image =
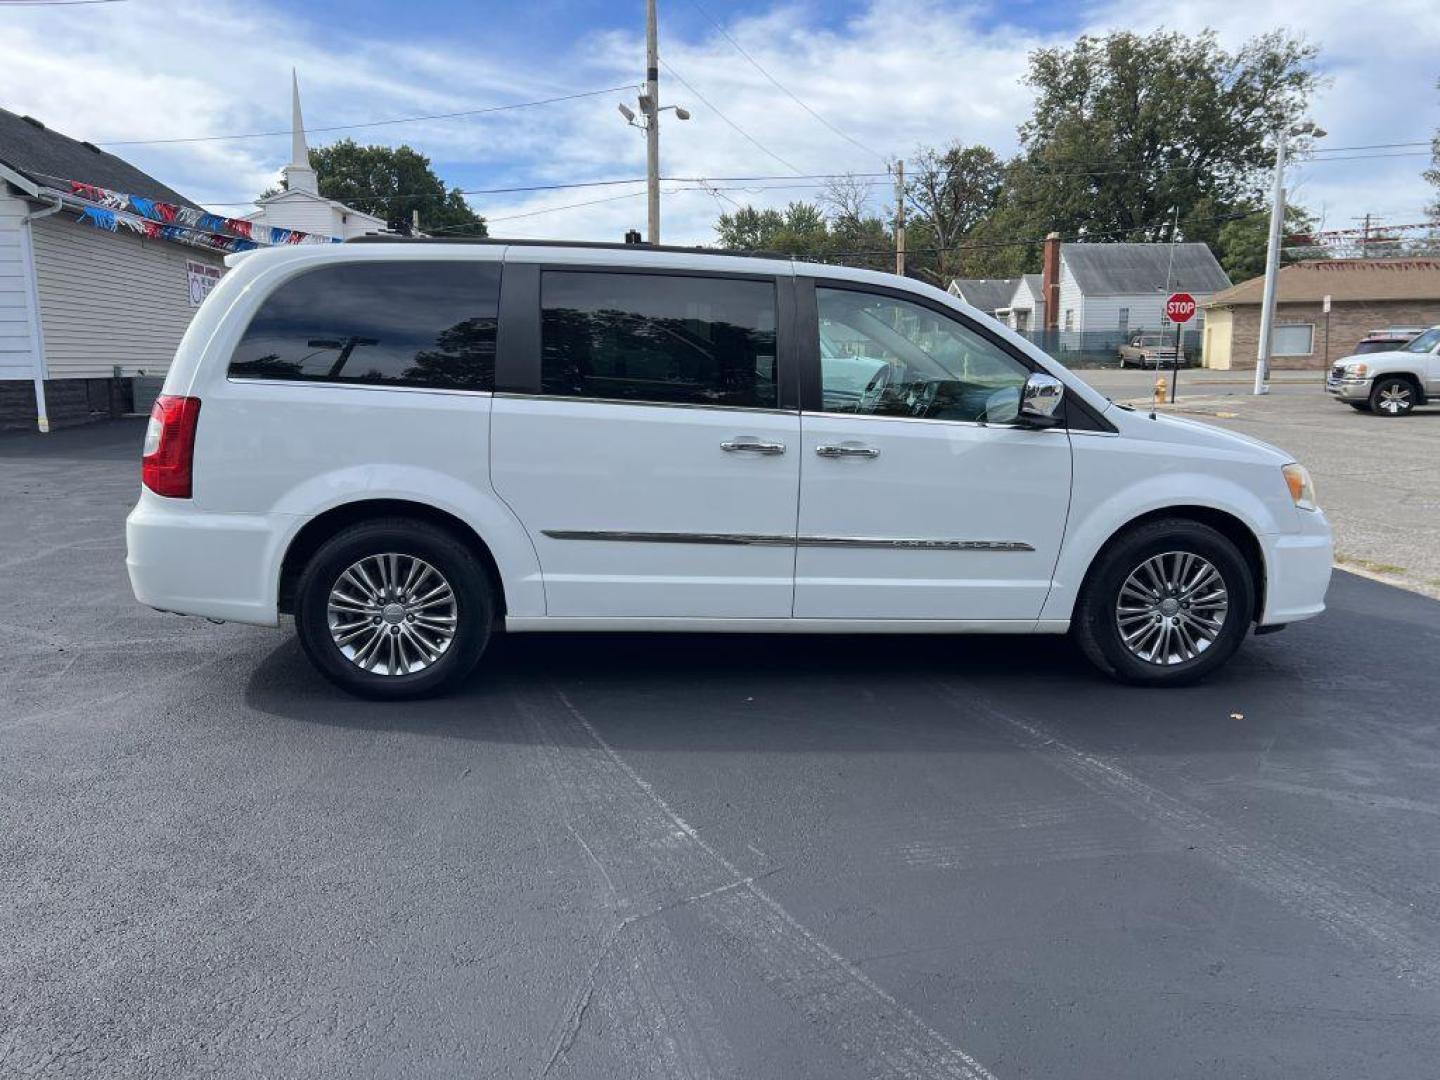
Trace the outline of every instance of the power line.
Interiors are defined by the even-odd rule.
[[[1359,145],[1347,147],[1312,147],[1310,152],[1319,153],[1332,153],[1342,151],[1401,148],[1431,146],[1431,141],[1424,141]]]
[[[0,0],[0,7],[22,7],[26,6],[43,7],[69,6],[125,2],[125,0]]]
[[[886,157],[851,136],[834,125],[781,83],[729,34],[722,25],[696,0],[690,2],[715,28],[744,58],[772,84],[833,133],[862,150],[884,161],[889,161]]]
[[[646,177],[563,183],[468,189],[453,189],[454,193],[465,195],[529,193],[645,183]],[[344,192],[336,197],[341,200],[426,198],[451,194],[452,188],[444,191],[404,192],[371,191],[367,192]],[[216,207],[253,205],[256,199],[221,201],[206,200],[206,205]]]
[[[742,185],[724,189],[755,192],[826,187],[830,181],[841,179],[882,179],[888,176],[888,172],[872,171],[845,171],[841,172],[707,176],[662,176],[662,181],[673,183]],[[494,195],[531,193],[646,183],[645,177],[633,177],[557,183],[452,189],[462,195]],[[434,197],[441,192],[433,191],[399,192],[377,191],[343,193],[346,199],[405,199]],[[205,205],[216,207],[254,205],[255,198],[236,200],[205,200]],[[1096,170],[1069,174],[1077,176],[1111,176],[1114,171]],[[1363,160],[1370,156],[1359,158],[1322,159],[1294,164],[1317,164],[1329,160]],[[68,183],[70,179],[39,173],[33,174]],[[764,184],[769,181],[786,181],[786,183],[763,186],[742,186]],[[795,181],[818,181],[814,183],[795,183]],[[1184,166],[1169,171],[1193,168]]]
[[[675,183],[721,183],[742,184],[781,180],[788,181],[813,180],[822,182],[810,184],[792,184],[771,186],[775,190],[790,188],[816,188],[828,186],[828,182],[839,179],[882,179],[888,176],[888,172],[870,171],[847,171],[823,173],[764,174],[702,177],[694,176],[662,176],[662,180]],[[515,194],[619,185],[646,182],[644,177],[483,188],[455,189],[460,195]],[[399,192],[372,191],[345,193],[346,199],[382,198],[388,199],[433,197],[437,192]],[[1065,175],[1097,177],[1132,171],[1122,170],[1097,170],[1069,172]],[[254,199],[224,201],[207,200],[206,204],[212,206],[240,206],[254,204]],[[1331,159],[1320,159],[1307,164],[1322,163],[1326,160],[1367,160],[1372,156],[1387,155],[1368,155],[1363,157]],[[1179,166],[1159,172],[1183,171],[1204,166]],[[765,190],[765,188],[733,188],[729,190]],[[1020,162],[1019,166],[1030,167],[1028,163]]]
[[[460,118],[541,106],[592,97],[629,89],[629,86],[618,86],[563,95],[532,101],[490,106],[452,112],[393,118],[362,123],[305,128],[307,135],[346,130],[352,130],[417,122]],[[255,132],[239,134],[135,140],[99,140],[99,144],[110,146],[152,145],[225,141],[292,135],[292,131],[287,129],[282,131]]]
[[[765,146],[743,129],[712,103],[675,71],[662,57],[659,64],[674,78],[734,130],[756,147],[776,161],[798,174],[801,170]]]

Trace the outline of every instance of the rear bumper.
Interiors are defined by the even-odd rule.
[[[1304,528],[1297,533],[1265,535],[1260,538],[1264,552],[1267,574],[1264,610],[1259,621],[1261,626],[1290,623],[1313,617],[1324,611],[1326,594],[1333,567],[1333,542],[1328,522],[1321,512],[1295,511],[1301,516]]]
[[[270,516],[206,513],[194,510],[186,500],[170,500],[145,491],[126,520],[127,569],[136,600],[161,610],[216,619],[269,626],[278,625],[277,601],[279,556],[281,533]]]

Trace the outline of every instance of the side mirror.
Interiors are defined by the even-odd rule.
[[[1058,411],[1064,395],[1064,383],[1047,373],[1031,372],[1022,389],[1019,413],[1021,422],[1036,427],[1052,427],[1059,422]]]

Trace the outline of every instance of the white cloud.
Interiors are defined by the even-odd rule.
[[[387,35],[344,34],[261,4],[216,0],[202,6],[153,3],[97,6],[81,20],[62,8],[10,9],[0,45],[0,106],[35,115],[65,133],[97,140],[287,129],[289,68],[298,66],[310,125],[362,123],[380,117],[445,111],[639,82],[644,51],[639,34],[582,34],[560,55],[514,57],[470,40],[397,46]],[[1004,154],[1015,149],[1015,128],[1029,114],[1031,94],[1021,81],[1030,49],[1072,41],[1073,33],[1041,34],[1025,28],[1026,6],[1005,23],[998,8],[936,0],[876,0],[847,23],[820,29],[805,4],[778,0],[768,13],[731,20],[718,3],[706,5],[747,52],[830,122],[883,156],[906,156],[921,144],[983,141]],[[1312,111],[1336,146],[1423,139],[1436,127],[1440,8],[1430,0],[1403,0],[1365,9],[1351,0],[1197,0],[1181,7],[1160,0],[1119,0],[1075,15],[1093,29],[1214,26],[1228,45],[1271,28],[1300,28],[1319,44],[1330,82]],[[695,92],[663,73],[663,99],[692,109],[688,124],[665,115],[661,164],[667,176],[784,176],[787,162],[802,173],[883,172],[883,162],[830,131],[768,82],[717,32],[682,37],[665,26],[661,55]],[[433,157],[443,175],[486,176],[485,187],[643,176],[645,142],[615,112],[619,93],[530,110],[356,131],[356,138],[413,145]],[[197,200],[217,206],[247,199],[272,180],[289,151],[283,138],[115,149]],[[473,201],[503,235],[616,239],[644,222],[644,198],[617,187],[478,196]],[[1399,218],[1417,212],[1427,197],[1419,157],[1307,165],[1295,177],[1299,198],[1339,227],[1369,209]],[[664,196],[665,240],[706,243],[722,201],[693,189]],[[725,191],[734,201],[773,205],[819,193],[774,182],[772,191]],[[775,156],[767,154],[721,119],[697,92]],[[876,177],[875,203],[889,198],[888,181]]]

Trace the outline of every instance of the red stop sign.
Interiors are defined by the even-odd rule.
[[[1182,292],[1172,293],[1167,301],[1166,312],[1169,320],[1174,323],[1184,323],[1189,321],[1194,317],[1197,307],[1196,301],[1190,294]]]

